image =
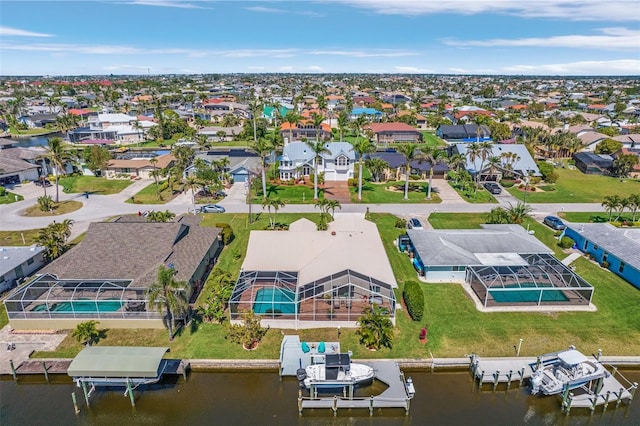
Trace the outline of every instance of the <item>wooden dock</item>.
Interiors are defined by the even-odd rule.
[[[23,375],[44,374],[46,369],[47,374],[66,374],[69,366],[72,360],[68,359],[51,360],[39,359],[30,359],[20,364],[16,369],[16,373],[19,375]]]
[[[368,409],[372,415],[374,409],[385,408],[399,408],[403,409],[408,413],[413,395],[408,393],[407,386],[404,376],[396,362],[392,361],[373,361],[366,364],[371,365],[375,371],[375,377],[386,384],[389,387],[379,395],[362,398],[337,395],[326,397],[319,397],[312,395],[309,397],[302,397],[301,391],[299,394],[298,405],[300,414],[306,409],[332,409],[335,415],[339,409],[351,409],[355,408]]]
[[[519,357],[513,358],[482,358],[472,355],[469,367],[474,378],[480,386],[486,383],[490,383],[494,385],[494,389],[498,384],[503,383],[509,384],[514,381],[518,381],[521,386],[523,381],[531,376],[532,372],[530,365],[536,362],[536,358]]]
[[[614,403],[617,408],[623,401],[630,403],[633,399],[635,392],[638,387],[638,383],[630,383],[622,374],[618,372],[616,367],[612,367],[613,373],[607,375],[600,381],[594,381],[588,385],[571,391],[565,391],[562,395],[562,408],[565,412],[567,416],[572,408],[587,408],[594,412],[597,406],[602,406],[605,411],[609,404]]]

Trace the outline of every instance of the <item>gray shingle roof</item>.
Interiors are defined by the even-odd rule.
[[[283,153],[283,157],[295,162],[312,162],[314,155],[309,145],[304,142],[292,142],[284,146]],[[330,152],[330,154],[322,154],[323,159],[334,159],[343,152],[350,160],[355,160],[355,152],[354,152],[351,144],[347,142],[331,142],[324,145]]]
[[[540,173],[537,165],[527,150],[525,145],[517,144],[492,144],[492,156],[500,157],[504,153],[515,153],[518,155],[519,159],[513,163],[513,170],[523,172],[523,174],[532,174],[536,176],[540,176]],[[472,171],[477,171],[482,166],[482,159],[478,157],[473,163],[467,157],[466,169]],[[455,148],[457,152],[466,157],[468,144],[456,144]],[[484,160],[484,167],[485,171],[489,168],[488,161]]]
[[[569,228],[605,250],[627,264],[635,268],[640,270],[640,229],[622,229],[606,223],[593,223],[575,224],[569,225]]]

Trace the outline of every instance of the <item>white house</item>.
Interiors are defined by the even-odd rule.
[[[12,246],[8,247],[0,247],[0,293],[15,287],[22,278],[30,276],[44,264],[44,248],[39,246],[23,247],[17,246],[15,247]]]
[[[318,161],[318,173],[324,173],[325,181],[345,181],[354,177],[354,172],[355,154],[350,143],[346,142],[329,142],[324,145],[328,152],[322,154]],[[310,146],[304,142],[291,142],[284,147],[283,154],[279,159],[279,171],[281,180],[285,180],[298,179],[304,176],[313,176],[314,170],[314,159],[315,155]]]
[[[107,140],[112,140],[121,143],[136,143],[142,141],[146,132],[152,127],[158,124],[149,120],[140,120],[136,117],[121,113],[102,113],[95,116],[89,117],[88,126],[76,129],[69,134],[70,138],[73,142],[81,142],[88,139]]]

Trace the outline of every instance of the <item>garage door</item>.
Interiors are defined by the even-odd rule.
[[[242,173],[233,174],[232,177],[233,177],[234,183],[242,182],[246,182],[247,180],[247,176],[246,172],[240,172]]]

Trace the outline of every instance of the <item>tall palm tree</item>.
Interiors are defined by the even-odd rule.
[[[268,210],[268,214],[270,222],[271,228],[274,229],[277,222],[277,213],[280,208],[285,206],[285,204],[280,198],[276,197],[271,197],[263,199],[262,204],[262,208],[266,207]],[[274,210],[274,214],[272,219],[271,212],[272,207]]]
[[[370,158],[365,162],[375,182],[380,182],[383,173],[389,166],[387,162],[379,158]]]
[[[608,221],[611,221],[613,211],[618,209],[619,204],[620,206],[621,199],[619,196],[615,195],[611,195],[609,196],[605,196],[603,201],[601,204],[604,209],[609,213],[609,217]]]
[[[481,159],[480,171],[476,176],[476,182],[479,182],[480,176],[484,169],[485,163],[492,155],[493,149],[493,144],[490,142],[483,142],[479,144],[479,155]]]
[[[175,279],[175,270],[161,265],[158,271],[156,282],[152,284],[148,289],[148,303],[156,310],[164,314],[164,321],[169,333],[169,341],[173,340],[174,334],[174,323],[176,315],[185,314],[188,308],[188,304],[186,292],[187,284],[185,281],[179,281]]]
[[[510,223],[517,224],[521,224],[533,209],[528,205],[521,202],[518,202],[516,206],[511,205],[507,210],[510,219]]]
[[[191,190],[193,212],[195,216],[196,213],[195,194],[202,186],[202,182],[193,174],[186,177],[185,182],[186,187]]]
[[[427,199],[431,199],[432,195],[432,182],[435,165],[442,162],[446,161],[446,155],[443,151],[431,146],[426,147],[421,149],[420,158],[421,156],[422,161],[426,161],[430,163],[429,178],[428,188],[427,193]]]
[[[254,143],[257,143],[257,117],[261,110],[263,106],[261,99],[257,98],[249,102],[249,109],[251,113],[252,122],[253,126],[253,135]]]
[[[322,158],[322,154],[327,154],[331,152],[325,146],[324,142],[316,140],[315,142],[311,142],[307,141],[306,143],[314,154],[314,200],[318,200],[318,163],[320,158]]]
[[[450,168],[456,172],[458,172],[466,166],[467,162],[466,158],[461,154],[453,154],[448,158],[447,162]]]
[[[376,145],[372,141],[367,138],[359,139],[361,138],[357,138],[352,144],[352,149],[356,154],[358,158],[359,167],[358,180],[358,201],[362,201],[362,191],[363,169],[363,159],[364,155],[372,153],[376,151]]]
[[[466,152],[466,156],[468,157],[469,162],[473,168],[477,176],[480,172],[476,169],[476,167],[475,163],[476,159],[480,157],[481,149],[481,147],[479,143],[478,143],[472,142],[474,143],[470,143],[465,147],[467,148]]]
[[[632,194],[627,197],[628,207],[630,210],[632,214],[632,222],[636,222],[636,213],[640,207],[640,194]]]
[[[298,115],[295,111],[288,111],[285,116],[283,120],[287,123],[289,124],[289,143],[292,142],[293,138],[293,127],[300,123],[301,117],[302,116]]]
[[[341,110],[339,114],[337,120],[338,130],[339,128],[340,139],[341,143],[343,141],[343,137],[344,131],[348,126],[349,122],[349,118],[348,114],[345,110]]]
[[[418,158],[419,152],[417,148],[417,144],[408,143],[400,145],[397,149],[397,151],[402,154],[405,158],[406,163],[405,168],[405,181],[404,196],[404,200],[408,200],[409,176],[411,172],[411,163]]]
[[[266,159],[271,153],[273,149],[273,145],[266,139],[259,139],[251,145],[250,149],[254,152],[260,157],[261,161],[261,174],[263,195],[263,199],[267,199],[266,180]]]
[[[325,207],[326,211],[332,210],[331,211],[331,215],[332,219],[334,218],[335,210],[337,209],[341,209],[341,205],[339,201],[334,199],[328,199],[327,201],[326,199]]]
[[[61,174],[65,175],[64,162],[68,159],[68,155],[64,148],[63,140],[59,137],[53,137],[48,140],[48,144],[45,148],[47,149],[46,157],[54,168],[55,174],[56,196],[55,202],[59,203],[59,177]]]

